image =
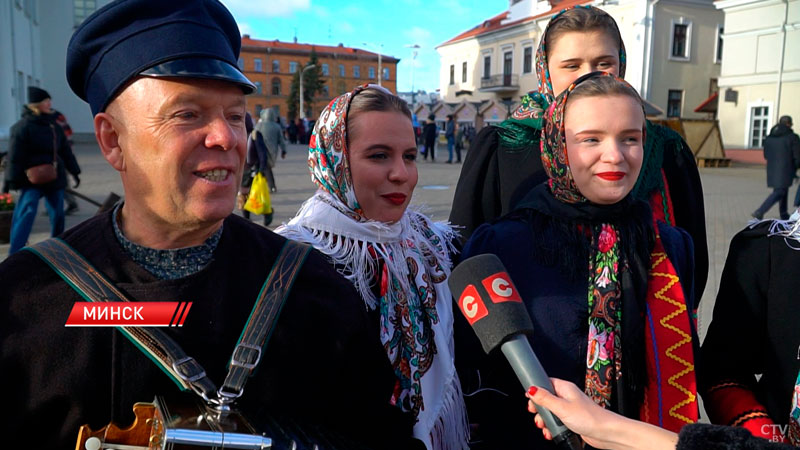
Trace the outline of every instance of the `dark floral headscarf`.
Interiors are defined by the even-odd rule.
[[[567,8],[554,15],[549,22],[540,40],[536,55],[536,69],[538,81],[538,92],[541,94],[551,103],[557,95],[553,90],[549,70],[547,58],[547,48],[546,37],[551,26],[558,23],[560,17],[566,12],[572,9],[579,8],[584,8],[592,11],[600,15],[608,15],[606,12],[592,6],[577,5],[571,8]],[[619,61],[620,65],[618,74],[619,78],[624,78],[626,65],[626,53],[624,44],[620,33],[615,21],[612,20],[614,27],[614,32],[620,44],[619,53]]]
[[[627,84],[623,79],[605,72],[593,72],[582,76],[573,83],[552,102],[545,113],[544,124],[540,141],[540,152],[543,166],[549,178],[548,185],[555,198],[563,202],[572,204],[588,201],[580,192],[575,183],[570,169],[566,145],[565,128],[565,110],[569,96],[576,86],[588,79],[600,76],[610,76],[622,83]],[[644,142],[646,128],[643,124],[643,133],[642,142]]]

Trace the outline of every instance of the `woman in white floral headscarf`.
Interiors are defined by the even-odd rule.
[[[313,181],[320,189],[303,205],[297,215],[277,232],[291,239],[309,243],[329,257],[343,275],[353,283],[379,322],[379,335],[395,374],[395,389],[389,401],[414,418],[413,435],[431,449],[461,449],[467,447],[468,429],[460,386],[454,367],[452,298],[446,282],[450,272],[455,232],[447,223],[436,222],[408,206],[417,180],[416,157],[417,151],[410,112],[404,102],[381,87],[366,84],[334,99],[321,114],[309,142],[309,167]]]

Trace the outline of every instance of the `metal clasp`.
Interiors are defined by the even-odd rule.
[[[238,343],[233,353],[231,360],[231,365],[245,368],[249,370],[255,369],[259,363],[261,358],[261,347],[253,345],[244,343]],[[255,361],[251,363],[243,359],[239,359],[239,355],[240,349],[244,352],[246,350],[252,350],[256,352]],[[251,358],[247,358],[248,360]]]
[[[172,366],[175,372],[186,382],[193,383],[205,377],[206,377],[206,372],[192,357],[189,356],[173,362]],[[190,369],[188,374],[184,374],[178,367],[186,364]]]

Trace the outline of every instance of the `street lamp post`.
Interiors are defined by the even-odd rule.
[[[411,70],[412,78],[411,82],[412,92],[412,110],[415,105],[415,97],[416,95],[414,78],[416,62],[415,61],[418,54],[418,49],[421,48],[419,44],[414,44],[405,46],[412,49],[412,72]]]
[[[303,68],[300,73],[299,80],[299,98],[300,116],[301,120],[305,118],[304,102],[303,83],[303,79],[304,73],[308,70],[316,67],[316,64],[310,64]]]
[[[382,87],[382,52],[383,44],[377,44],[379,48],[378,55],[378,85]],[[362,44],[369,47],[371,45],[365,42]]]

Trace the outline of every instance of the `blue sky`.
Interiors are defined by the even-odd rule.
[[[331,0],[221,0],[234,14],[243,34],[250,34],[251,38],[291,42],[296,34],[298,42],[331,45],[342,43],[346,46],[362,48],[377,52],[383,44],[382,53],[402,59],[398,67],[398,90],[411,91],[413,74],[414,88],[433,91],[439,87],[439,58],[435,47],[458,34],[507,9],[508,0],[383,0],[361,1]],[[420,45],[416,61],[412,63],[412,49],[406,47],[414,44]]]

